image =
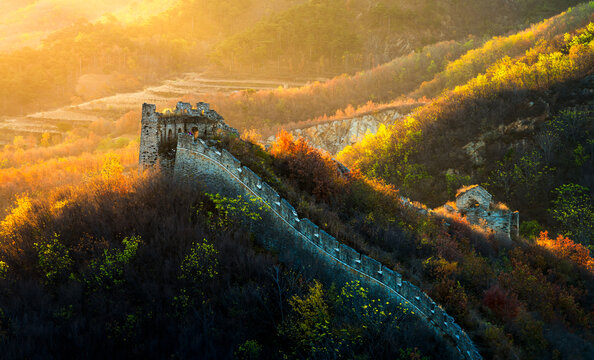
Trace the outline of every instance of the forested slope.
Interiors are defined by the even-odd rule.
[[[330,80],[293,89],[278,89],[271,91],[244,91],[233,94],[215,94],[204,97],[215,106],[223,111],[227,120],[238,129],[254,129],[267,134],[275,132],[278,127],[298,127],[300,122],[309,124],[325,121],[330,117],[352,116],[357,113],[373,111],[389,106],[413,103],[437,96],[446,90],[464,83],[484,71],[505,56],[513,58],[524,55],[526,51],[540,42],[552,41],[556,37],[583,27],[594,18],[594,5],[584,3],[511,35],[494,37],[485,42],[475,38],[468,41],[443,41],[395,58],[385,64],[351,75],[341,75]],[[201,100],[190,96],[187,100]]]
[[[231,71],[270,71],[274,69],[309,73],[313,70],[321,74],[352,71],[371,68],[426,45],[445,40],[460,40],[471,34],[480,38],[504,33],[553,15],[580,2],[567,0],[527,1],[440,1],[424,0],[420,1],[352,0],[311,0],[280,13],[272,16],[219,44],[211,54],[211,59]]]
[[[481,183],[499,199],[521,211],[527,232],[529,219],[551,226],[587,244],[591,241],[594,227],[592,203],[592,120],[594,49],[593,43],[594,25],[590,24],[576,32],[540,42],[519,58],[504,57],[482,74],[420,109],[407,119],[366,138],[363,142],[345,150],[339,157],[348,164],[372,177],[381,178],[397,186],[408,195],[431,206],[437,206],[452,198],[457,187],[464,184]],[[532,222],[532,231],[539,226]]]

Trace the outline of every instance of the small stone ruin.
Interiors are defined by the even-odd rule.
[[[505,205],[493,202],[493,197],[489,192],[479,185],[474,185],[460,189],[457,193],[455,204],[448,203],[443,207],[450,212],[456,212],[466,217],[468,221],[472,224],[483,226],[493,230],[494,232],[506,235],[510,238],[519,236],[519,212],[509,210]]]

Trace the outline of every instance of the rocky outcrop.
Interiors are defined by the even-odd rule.
[[[375,112],[363,114],[348,118],[341,119],[307,127],[294,129],[289,131],[296,138],[302,137],[308,141],[310,145],[324,150],[332,154],[336,154],[346,147],[354,144],[362,140],[367,133],[375,134],[382,124],[391,124],[405,115],[394,109],[388,109]],[[273,136],[267,139],[268,144],[273,142],[276,137]]]

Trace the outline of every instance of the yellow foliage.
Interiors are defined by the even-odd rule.
[[[9,238],[11,237],[12,231],[15,227],[20,226],[27,223],[29,214],[32,208],[32,204],[31,200],[28,196],[25,195],[17,197],[17,198],[12,209],[9,214],[0,223],[0,236],[4,237]]]

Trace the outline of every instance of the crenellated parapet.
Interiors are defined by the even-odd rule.
[[[402,275],[372,258],[367,256],[340,242],[308,219],[300,219],[294,207],[256,174],[225,150],[220,150],[209,146],[205,140],[188,134],[179,134],[178,139],[174,174],[178,177],[198,179],[212,188],[216,188],[224,181],[232,184],[244,194],[262,200],[268,207],[274,219],[298,239],[300,248],[305,248],[308,252],[339,269],[348,277],[358,278],[372,286],[379,286],[422,319],[439,334],[453,343],[463,359],[481,359],[481,356],[469,337],[440,306],[418,287],[402,279]],[[284,239],[272,239],[280,244]]]

